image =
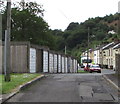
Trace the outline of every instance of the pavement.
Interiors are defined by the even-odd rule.
[[[120,80],[118,76],[114,74],[107,74],[102,76],[110,83],[117,89],[120,91],[120,87],[119,84],[120,86],[119,81]]]
[[[119,75],[115,73],[115,71],[108,69],[104,69],[102,70],[103,78],[104,78],[117,89],[120,91],[120,82],[119,84],[120,80],[120,76]]]
[[[40,81],[40,84],[38,81],[36,82],[37,84],[32,87],[31,90],[29,88],[28,94],[26,90],[25,93],[21,92],[20,91],[25,88],[28,84],[29,83],[29,85],[36,81],[37,80],[42,79],[40,78],[39,78],[30,82],[22,86],[21,85],[17,91],[7,95],[3,95],[2,98],[2,102],[9,101],[7,102],[23,101],[28,101],[29,98],[29,102],[37,102],[35,101],[42,102],[80,102],[95,102],[106,101],[110,101],[115,102],[113,101],[120,100],[119,95],[117,96],[115,92],[118,90],[120,91],[118,85],[118,77],[115,76],[115,72],[112,70],[108,70],[104,69],[101,74],[97,73],[95,73],[89,74],[91,73],[85,74],[55,74],[48,75],[45,79]],[[98,77],[101,76],[111,85],[115,88],[116,88],[116,91],[111,90],[111,88],[107,88],[109,89],[109,91],[105,91],[107,90],[103,87],[103,84],[101,87],[100,81],[102,81],[104,80],[100,78],[97,78],[98,82],[97,81],[94,82],[95,79],[96,81],[96,76]],[[32,94],[37,97],[33,98]],[[89,80],[85,78],[87,77],[85,76],[89,77]],[[68,89],[60,89],[63,88],[65,87]],[[99,87],[100,87],[100,89],[96,89]],[[76,86],[76,82],[77,80],[77,84]],[[41,87],[37,88],[39,87],[37,86],[41,86]],[[45,94],[47,91],[47,95]],[[36,93],[33,92],[34,90]],[[106,87],[108,87],[107,84]],[[20,92],[19,93],[19,94],[16,93]],[[53,95],[53,96],[51,95],[52,93]],[[25,97],[28,96],[28,98]],[[79,79],[82,78],[84,79]],[[105,87],[105,82],[104,85]],[[37,89],[39,90],[38,92]],[[111,93],[108,92],[110,91]],[[57,98],[55,97],[58,96]],[[42,77],[44,77],[43,75]],[[63,83],[64,81],[64,85]],[[59,97],[58,95],[59,93]],[[52,100],[51,98],[52,96]],[[91,82],[93,83],[90,83]],[[41,85],[42,83],[42,86]],[[33,88],[33,91],[32,90]],[[43,90],[44,89],[46,90]],[[77,89],[79,90],[76,90]],[[17,96],[14,96],[15,95]],[[63,100],[60,100],[61,99]]]

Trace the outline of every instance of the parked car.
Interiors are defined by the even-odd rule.
[[[92,65],[91,67],[90,65],[89,71],[90,73],[95,72],[101,73],[101,69],[99,65]]]
[[[87,66],[87,64],[84,68],[84,71],[89,71],[90,65]]]
[[[86,66],[82,65],[81,64],[81,68],[84,68]]]

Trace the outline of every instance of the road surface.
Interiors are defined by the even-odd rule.
[[[118,102],[118,91],[104,79],[100,73],[89,73],[85,74],[47,74],[49,75],[45,78],[37,82],[25,90],[19,93],[15,96],[11,98],[8,102]]]

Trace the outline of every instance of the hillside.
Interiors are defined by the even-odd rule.
[[[65,31],[57,30],[52,30],[52,34],[56,37],[57,41],[56,42],[57,46],[56,50],[58,50],[64,52],[64,48],[66,45],[67,49],[67,53],[78,57],[79,58],[81,53],[87,49],[88,43],[88,26],[89,28],[89,48],[93,48],[97,46],[98,45],[111,42],[114,41],[120,41],[120,28],[117,27],[120,27],[120,18],[119,20],[120,14],[116,13],[117,14],[111,15],[113,14],[107,15],[104,17],[89,18],[89,19],[82,23],[73,22],[69,24],[66,30]],[[110,31],[114,31],[115,33],[116,34],[107,33]]]

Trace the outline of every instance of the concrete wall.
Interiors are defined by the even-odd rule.
[[[10,48],[10,72],[13,73],[28,73],[29,71],[29,56],[28,58],[29,54],[29,42],[15,42],[13,43],[12,41]],[[4,59],[3,61],[4,56],[4,43],[1,47],[0,45],[0,61],[1,61],[3,62],[0,62],[1,63],[3,64],[0,64],[0,73],[2,73],[4,69]]]
[[[43,56],[42,52],[44,52],[40,49],[37,49],[36,52],[37,57],[36,58],[36,72],[38,73],[44,71],[42,70],[43,68],[43,64],[42,63],[43,59],[42,54]]]
[[[116,67],[116,74],[120,74],[120,54],[116,54],[116,65],[115,63]]]
[[[0,44],[0,75],[2,72],[2,59],[3,61],[2,52],[2,46]]]
[[[29,53],[28,44],[24,43],[26,44],[19,44],[15,43],[17,44],[12,44],[11,47],[11,59],[10,57],[11,63],[11,72],[16,73],[25,73],[29,72],[29,56],[28,58],[29,54],[28,56]]]

